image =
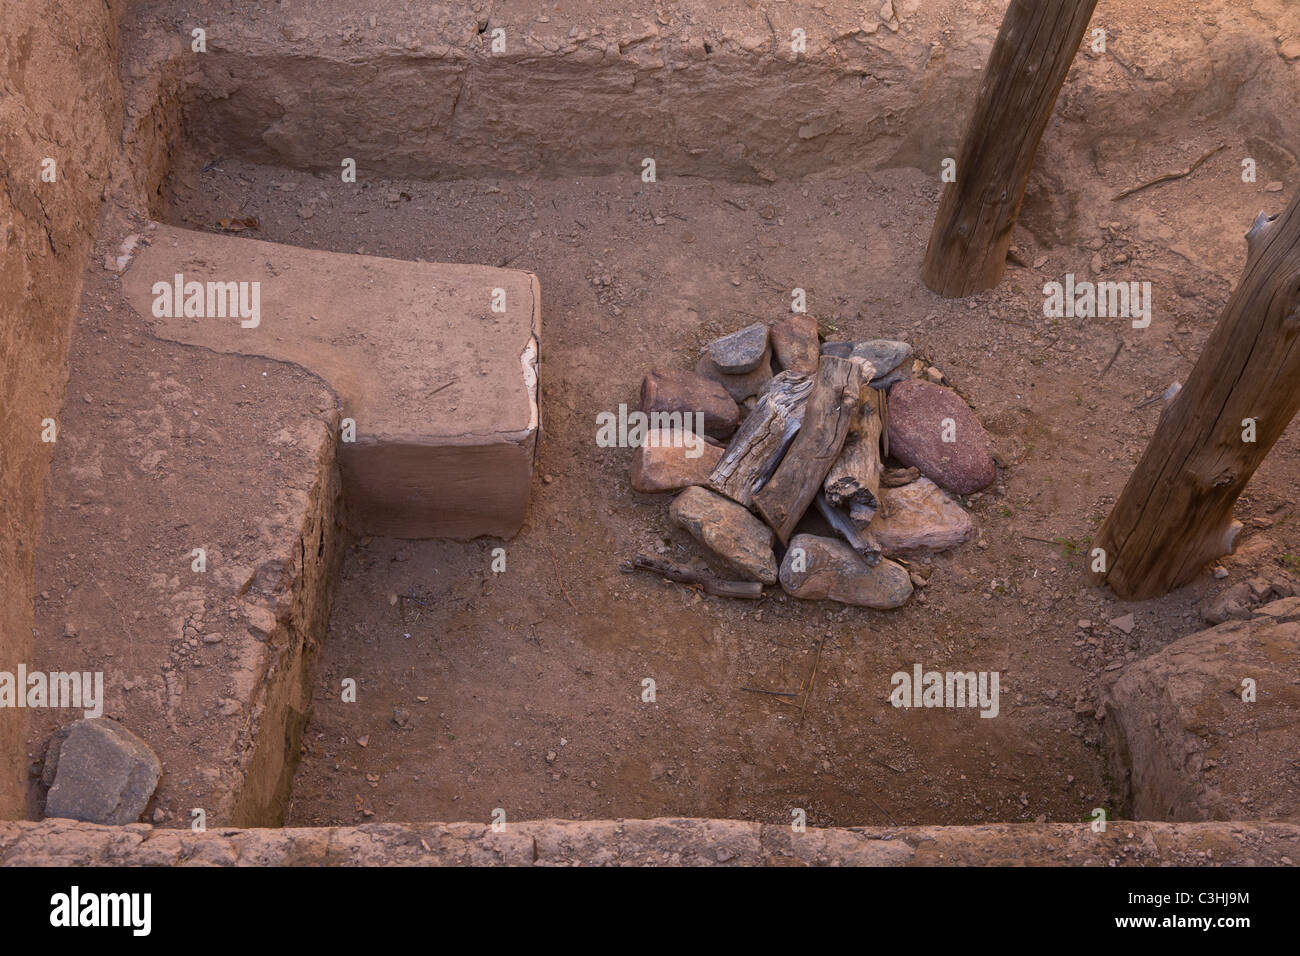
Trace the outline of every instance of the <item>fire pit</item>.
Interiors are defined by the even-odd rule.
[[[765,585],[778,585],[791,596],[885,610],[903,606],[927,577],[920,563],[928,556],[963,544],[973,532],[973,520],[955,497],[986,488],[997,477],[988,435],[963,398],[945,384],[941,370],[915,359],[908,343],[883,339],[821,342],[816,319],[796,314],[770,327],[759,322],[709,343],[693,372],[654,369],[643,380],[638,431],[623,436],[637,446],[632,465],[632,485],[642,492],[680,492],[669,507],[670,518],[702,544],[710,560],[741,580],[660,558],[638,554],[626,567],[651,571],[719,596],[758,599]]]

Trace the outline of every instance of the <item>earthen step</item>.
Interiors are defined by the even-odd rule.
[[[341,396],[345,417],[339,456],[347,503],[347,522],[352,531],[411,538],[513,536],[526,514],[538,428],[537,366],[540,337],[539,285],[531,273],[483,266],[414,262],[314,250],[153,224],[122,279],[126,298],[162,337],[223,352],[257,355],[295,363],[319,375]]]

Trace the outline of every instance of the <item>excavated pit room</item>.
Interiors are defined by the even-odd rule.
[[[417,820],[597,819],[681,816],[784,822],[796,806],[817,826],[1078,822],[1121,804],[1106,767],[1098,700],[1101,677],[1205,626],[1203,612],[1224,586],[1210,575],[1165,599],[1129,604],[1088,583],[1083,553],[1159,418],[1158,397],[1198,353],[1246,252],[1239,235],[1295,160],[1250,122],[1275,75],[1246,76],[1229,99],[1187,72],[1137,86],[1137,97],[1163,117],[1154,129],[1100,121],[1124,114],[1107,89],[1128,71],[1113,58],[1080,55],[1043,144],[1012,245],[1018,258],[998,288],[960,301],[936,298],[917,279],[940,190],[939,163],[960,136],[961,117],[933,113],[954,92],[970,93],[982,62],[973,39],[997,28],[981,3],[951,54],[960,64],[928,86],[920,40],[942,32],[914,3],[912,29],[850,43],[887,50],[883,78],[822,56],[802,67],[708,40],[665,70],[630,26],[619,58],[548,55],[469,65],[360,24],[360,53],[303,58],[311,34],[251,25],[242,45],[217,49],[161,108],[152,217],[168,226],[338,253],[521,270],[540,280],[539,436],[527,514],[516,537],[425,541],[338,531],[307,591],[332,595],[329,617],[302,615],[310,671],[256,805],[232,803],[231,821],[310,826]],[[619,567],[635,552],[687,557],[699,549],[666,515],[667,496],[636,493],[627,480],[631,451],[596,445],[597,414],[636,403],[641,377],[653,367],[691,368],[710,339],[788,314],[792,290],[802,288],[827,340],[903,339],[968,399],[996,443],[1002,465],[994,486],[963,500],[977,527],[971,541],[928,562],[929,581],[905,607],[883,612],[793,599],[774,588],[763,602],[725,601]],[[109,402],[135,349],[159,349],[181,368],[149,386],[182,404],[253,388],[250,426],[278,433],[338,398],[313,375],[266,360],[149,341],[75,343],[69,396]],[[1300,448],[1293,428],[1259,471],[1240,509],[1249,531],[1229,566],[1234,579],[1282,575],[1300,546],[1290,488]],[[1146,334],[1118,320],[1043,319],[1043,282],[1139,266],[1159,287],[1161,322]],[[1000,715],[889,707],[892,673],[924,669],[999,672]],[[1270,172],[1234,193],[1195,177],[1115,203],[1117,189],[1229,138],[1246,143]],[[37,648],[64,640],[73,560],[46,550]],[[48,525],[65,551],[87,506],[73,462],[56,459]],[[213,769],[197,744],[174,753],[162,825],[188,825],[186,798]],[[1173,32],[1178,5],[1161,1],[1139,16],[1124,4],[1101,4],[1134,35],[1142,16]],[[167,4],[143,5],[133,29],[141,52],[177,17]],[[214,529],[236,521],[246,502],[214,495],[193,523]],[[130,618],[109,596],[78,606],[74,635],[99,611]],[[78,334],[95,337],[94,295],[112,293],[90,281]],[[1263,40],[1258,23],[1221,43],[1231,53]],[[316,513],[342,519],[350,505],[324,490]],[[286,462],[300,474],[338,453],[328,449]],[[158,501],[117,502],[140,525]],[[1233,175],[1235,152],[1209,161],[1206,173]],[[102,657],[118,688],[138,675]],[[340,181],[341,158],[356,158],[357,182]],[[564,38],[570,27],[553,15],[540,30]],[[754,693],[802,689],[816,667],[807,698]],[[379,300],[364,324],[402,306]],[[256,448],[243,447],[240,467],[258,469]],[[656,158],[656,181],[643,179],[643,157]],[[38,721],[29,752],[52,730]],[[298,526],[276,529],[297,548]]]

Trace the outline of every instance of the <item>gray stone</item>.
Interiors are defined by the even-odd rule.
[[[107,718],[82,719],[73,724],[59,750],[53,784],[47,796],[45,816],[111,825],[124,825],[138,821],[160,780],[163,769],[159,758],[146,743],[116,722]]]
[[[746,399],[758,395],[766,384],[774,377],[772,372],[769,347],[756,369],[744,374],[729,374],[722,372],[709,356],[707,352],[701,356],[695,370],[696,375],[719,384],[735,402],[742,402]]]
[[[43,784],[47,789],[53,786],[57,772],[59,755],[60,750],[70,731],[71,725],[58,728],[51,736],[46,746],[41,779]]]
[[[870,524],[870,531],[886,553],[903,555],[944,551],[965,542],[971,535],[974,526],[971,516],[957,503],[927,478],[922,477],[904,486],[880,489],[880,508]]]
[[[873,569],[843,541],[806,534],[797,534],[791,541],[779,571],[779,580],[783,589],[794,597],[807,600],[829,599],[840,603],[878,609],[892,609],[906,603],[914,590],[908,571],[896,563],[883,558]]]
[[[886,389],[894,383],[911,377],[911,371],[907,361],[912,355],[912,348],[908,343],[892,340],[876,339],[856,342],[826,342],[821,347],[821,354],[844,358],[860,358],[871,364],[876,369],[876,375],[870,383],[876,389]]]
[[[744,374],[755,370],[766,357],[768,346],[768,327],[761,323],[756,323],[739,331],[713,341],[708,348],[708,356],[723,374]]]
[[[870,382],[871,387],[883,391],[889,391],[892,386],[900,382],[909,380],[913,378],[910,363],[905,362],[887,374],[879,375]]]
[[[671,520],[689,533],[731,568],[748,579],[770,584],[777,583],[777,567],[772,546],[774,532],[741,505],[703,488],[691,486],[673,501],[669,510]]]

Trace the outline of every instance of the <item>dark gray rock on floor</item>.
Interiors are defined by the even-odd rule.
[[[46,799],[45,817],[70,819],[107,825],[123,825],[139,821],[161,778],[162,766],[158,757],[146,743],[115,721],[103,717],[79,720],[71,726],[61,744],[49,754],[56,759],[53,782]]]

